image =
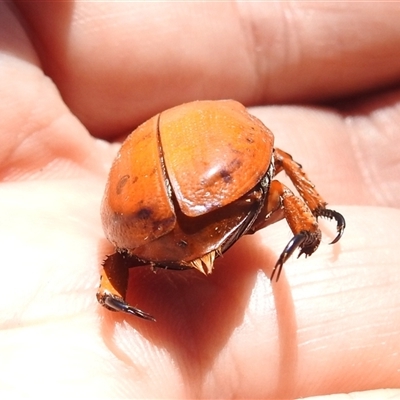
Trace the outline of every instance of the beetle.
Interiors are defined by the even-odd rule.
[[[332,243],[337,243],[345,230],[345,219],[341,214],[326,207],[326,203],[298,163],[286,152],[274,147],[274,135],[259,119],[248,113],[244,105],[232,100],[190,102],[162,112],[145,122],[129,135],[122,145],[111,167],[101,207],[102,224],[107,239],[115,246],[116,252],[104,260],[97,297],[100,304],[112,311],[120,311],[150,320],[155,320],[153,316],[125,302],[129,268],[147,265],[178,270],[194,268],[207,275],[212,272],[214,260],[226,251],[243,235],[253,233],[281,219],[285,218],[294,235],[283,250],[272,272],[271,280],[279,278],[283,265],[296,249],[307,256],[315,252],[321,242],[321,232],[318,226],[318,217],[334,219],[337,225],[337,235]],[[299,195],[295,195],[290,189],[274,177],[283,171],[288,175]]]

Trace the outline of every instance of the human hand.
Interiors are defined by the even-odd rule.
[[[399,128],[399,54],[398,5],[276,3],[265,5],[254,3],[210,4],[44,3],[0,4],[1,77],[1,223],[2,263],[0,396],[84,397],[257,398],[297,397],[399,386],[400,283],[396,250],[400,229],[397,137]],[[300,162],[326,200],[346,217],[347,229],[339,245],[327,246],[335,227],[324,222],[324,241],[311,258],[288,261],[278,284],[271,285],[267,276],[291,234],[284,221],[241,240],[217,262],[214,274],[206,278],[195,272],[160,271],[155,275],[148,268],[132,270],[129,301],[157,317],[156,324],[108,312],[96,304],[95,296],[101,259],[112,250],[102,234],[99,209],[108,169],[119,146],[98,139],[114,140],[162,109],[194,99],[233,98],[247,105],[265,104],[251,110],[275,133],[276,145],[292,154]]]

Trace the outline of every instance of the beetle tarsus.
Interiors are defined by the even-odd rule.
[[[147,313],[137,308],[130,306],[122,299],[120,299],[111,295],[104,297],[104,305],[108,308],[112,310],[117,311],[124,312],[129,314],[134,315],[147,320],[156,321],[154,317]]]
[[[346,228],[346,223],[344,217],[338,212],[334,210],[322,208],[318,209],[316,214],[317,216],[321,216],[330,219],[334,219],[337,223],[337,230],[338,234],[335,238],[330,244],[334,244],[338,242],[341,238],[344,232],[345,226]]]

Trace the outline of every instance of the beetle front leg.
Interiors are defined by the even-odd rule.
[[[294,161],[290,154],[276,148],[274,154],[276,174],[283,170],[288,176],[303,199],[315,217],[318,218],[319,216],[335,220],[337,224],[337,235],[331,244],[335,243],[342,237],[345,227],[345,219],[340,213],[326,208],[327,204],[317,191],[314,184],[309,179],[303,170],[301,165]]]
[[[125,298],[127,289],[129,273],[129,268],[135,266],[148,265],[137,260],[137,263],[133,263],[130,256],[116,252],[105,259],[102,266],[101,281],[96,296],[99,303],[109,310],[124,312],[130,314],[149,320],[155,321],[155,318],[143,311],[126,303]]]
[[[299,256],[304,253],[307,256],[312,254],[319,246],[321,239],[321,233],[315,216],[305,202],[299,197],[295,196],[291,190],[279,181],[275,180],[271,182],[269,190],[267,209],[269,213],[282,207],[285,218],[294,235],[281,254],[274,268],[270,279],[272,280],[276,273],[276,281],[278,281],[283,265],[296,249],[300,248]]]

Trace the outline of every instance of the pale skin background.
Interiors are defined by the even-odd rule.
[[[400,275],[398,250],[400,233],[400,140],[400,4],[391,3],[222,3],[202,4],[52,3],[18,2],[0,5],[0,170],[1,290],[0,313],[0,397],[79,398],[119,397],[124,398],[284,398],[364,391],[357,398],[394,398],[399,391],[368,392],[374,390],[400,387]],[[241,241],[217,263],[213,276],[206,278],[195,272],[152,272],[145,268],[132,271],[128,300],[158,318],[156,323],[105,311],[95,301],[100,261],[111,250],[102,233],[99,208],[108,170],[119,146],[115,141],[155,113],[187,100],[233,98],[247,105],[264,105],[250,110],[275,132],[276,145],[291,153],[304,167],[330,205],[345,216],[348,226],[339,245],[328,246],[335,233],[334,223],[323,222],[324,241],[313,257],[289,260],[278,284],[270,285],[268,274],[291,234],[283,221]],[[329,399],[347,399],[344,394]]]

